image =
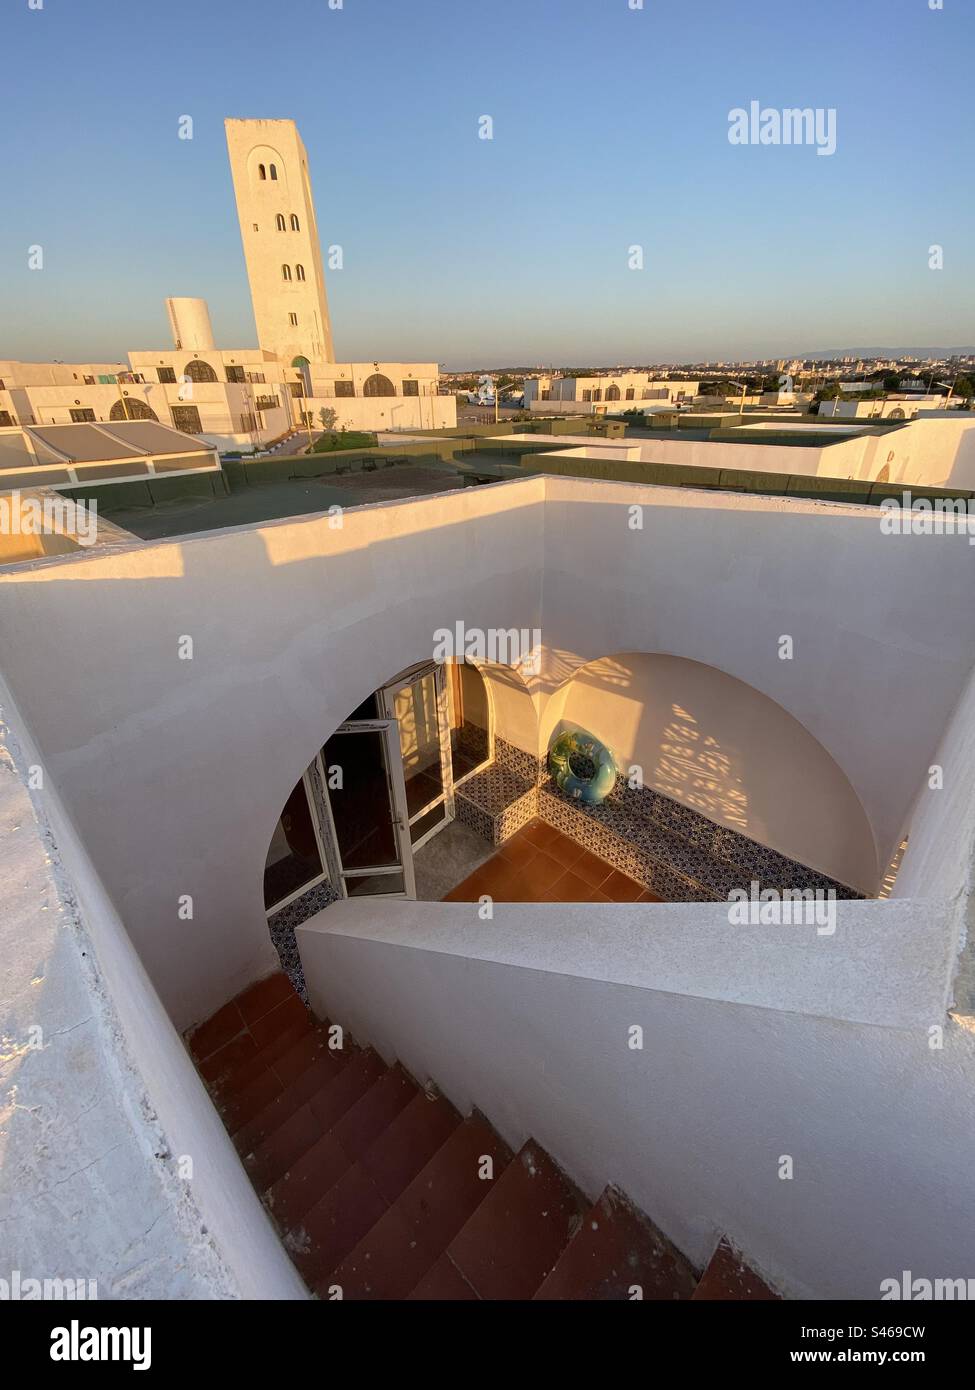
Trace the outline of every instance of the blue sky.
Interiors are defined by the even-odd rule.
[[[770,355],[854,345],[963,345],[975,338],[971,70],[975,47],[975,3],[951,0],[933,12],[927,0],[670,0],[529,0],[344,0],[340,11],[324,0],[162,0],[156,5],[108,0],[3,0],[0,27],[4,143],[0,211],[0,357],[117,360],[126,349],[169,345],[163,300],[169,294],[207,297],[218,341],[232,347],[256,342],[222,129],[224,116],[294,117],[308,149],[322,242],[342,244],[346,268],[328,276],[336,351],[342,359],[436,359],[448,366],[608,363]],[[809,147],[731,146],[727,114],[755,99],[767,107],[836,107],[838,152],[825,158]],[[44,246],[44,271],[27,270],[27,247]],[[944,245],[945,270],[928,270],[928,246]],[[644,271],[627,269],[628,247],[644,247]],[[178,118],[193,116],[194,140],[177,139]],[[494,140],[477,139],[479,116],[493,117]]]

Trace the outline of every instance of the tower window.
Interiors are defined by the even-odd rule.
[[[277,229],[282,231],[286,230],[286,221],[284,215],[279,213],[276,217],[276,223]]]
[[[297,326],[298,322],[298,317],[296,313],[289,313],[289,319],[292,326]]]
[[[269,167],[270,177],[271,181],[277,181],[277,172],[275,164],[271,163]]]
[[[267,176],[265,165],[263,163],[258,165],[258,172],[260,180],[266,180]]]
[[[296,214],[292,213],[290,217],[291,230],[299,232],[300,228],[299,220]]]
[[[289,265],[285,264],[282,267],[282,276],[285,281],[291,281],[292,275],[291,269]]]
[[[296,264],[295,269],[295,276],[298,281],[305,281],[305,273],[303,265],[299,264]]]

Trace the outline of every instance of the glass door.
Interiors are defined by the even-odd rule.
[[[338,872],[344,896],[415,896],[415,888],[403,770],[398,750],[398,728],[393,720],[381,719],[349,722],[341,725],[322,749],[321,758],[332,836],[338,859]]]
[[[443,667],[428,662],[388,685],[381,692],[383,710],[395,723],[398,730],[400,760],[404,778],[410,846],[414,852],[453,819],[454,807],[447,695]]]

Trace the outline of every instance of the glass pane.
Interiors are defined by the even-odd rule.
[[[399,873],[378,875],[352,876],[345,879],[346,889],[349,897],[369,896],[404,893],[405,889],[404,876]]]
[[[483,678],[476,667],[467,663],[451,663],[448,667],[451,689],[452,714],[450,735],[453,778],[455,782],[487,760],[489,749],[489,709],[487,693]]]
[[[376,729],[334,734],[324,747],[328,792],[343,868],[383,866],[399,863],[385,757],[384,734]],[[337,785],[336,768],[340,774],[341,786]]]
[[[406,787],[408,813],[410,817],[443,793],[437,694],[435,675],[431,672],[398,691],[393,699],[391,711],[399,726],[401,751]]]
[[[415,845],[419,840],[436,826],[444,821],[446,817],[446,807],[445,802],[441,802],[430,811],[413,822],[410,827],[410,835],[411,843]]]
[[[275,830],[268,852],[264,875],[264,889],[265,907],[269,908],[321,875],[323,870],[313,823],[303,782],[299,782],[290,795]]]
[[[374,692],[366,698],[348,717],[345,722],[350,722],[358,720],[369,720],[379,718],[377,697]]]

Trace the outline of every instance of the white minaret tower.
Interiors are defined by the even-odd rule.
[[[225,127],[248,277],[260,348],[291,366],[296,358],[307,358],[311,363],[335,361],[318,233],[305,149],[293,120],[226,119]]]

